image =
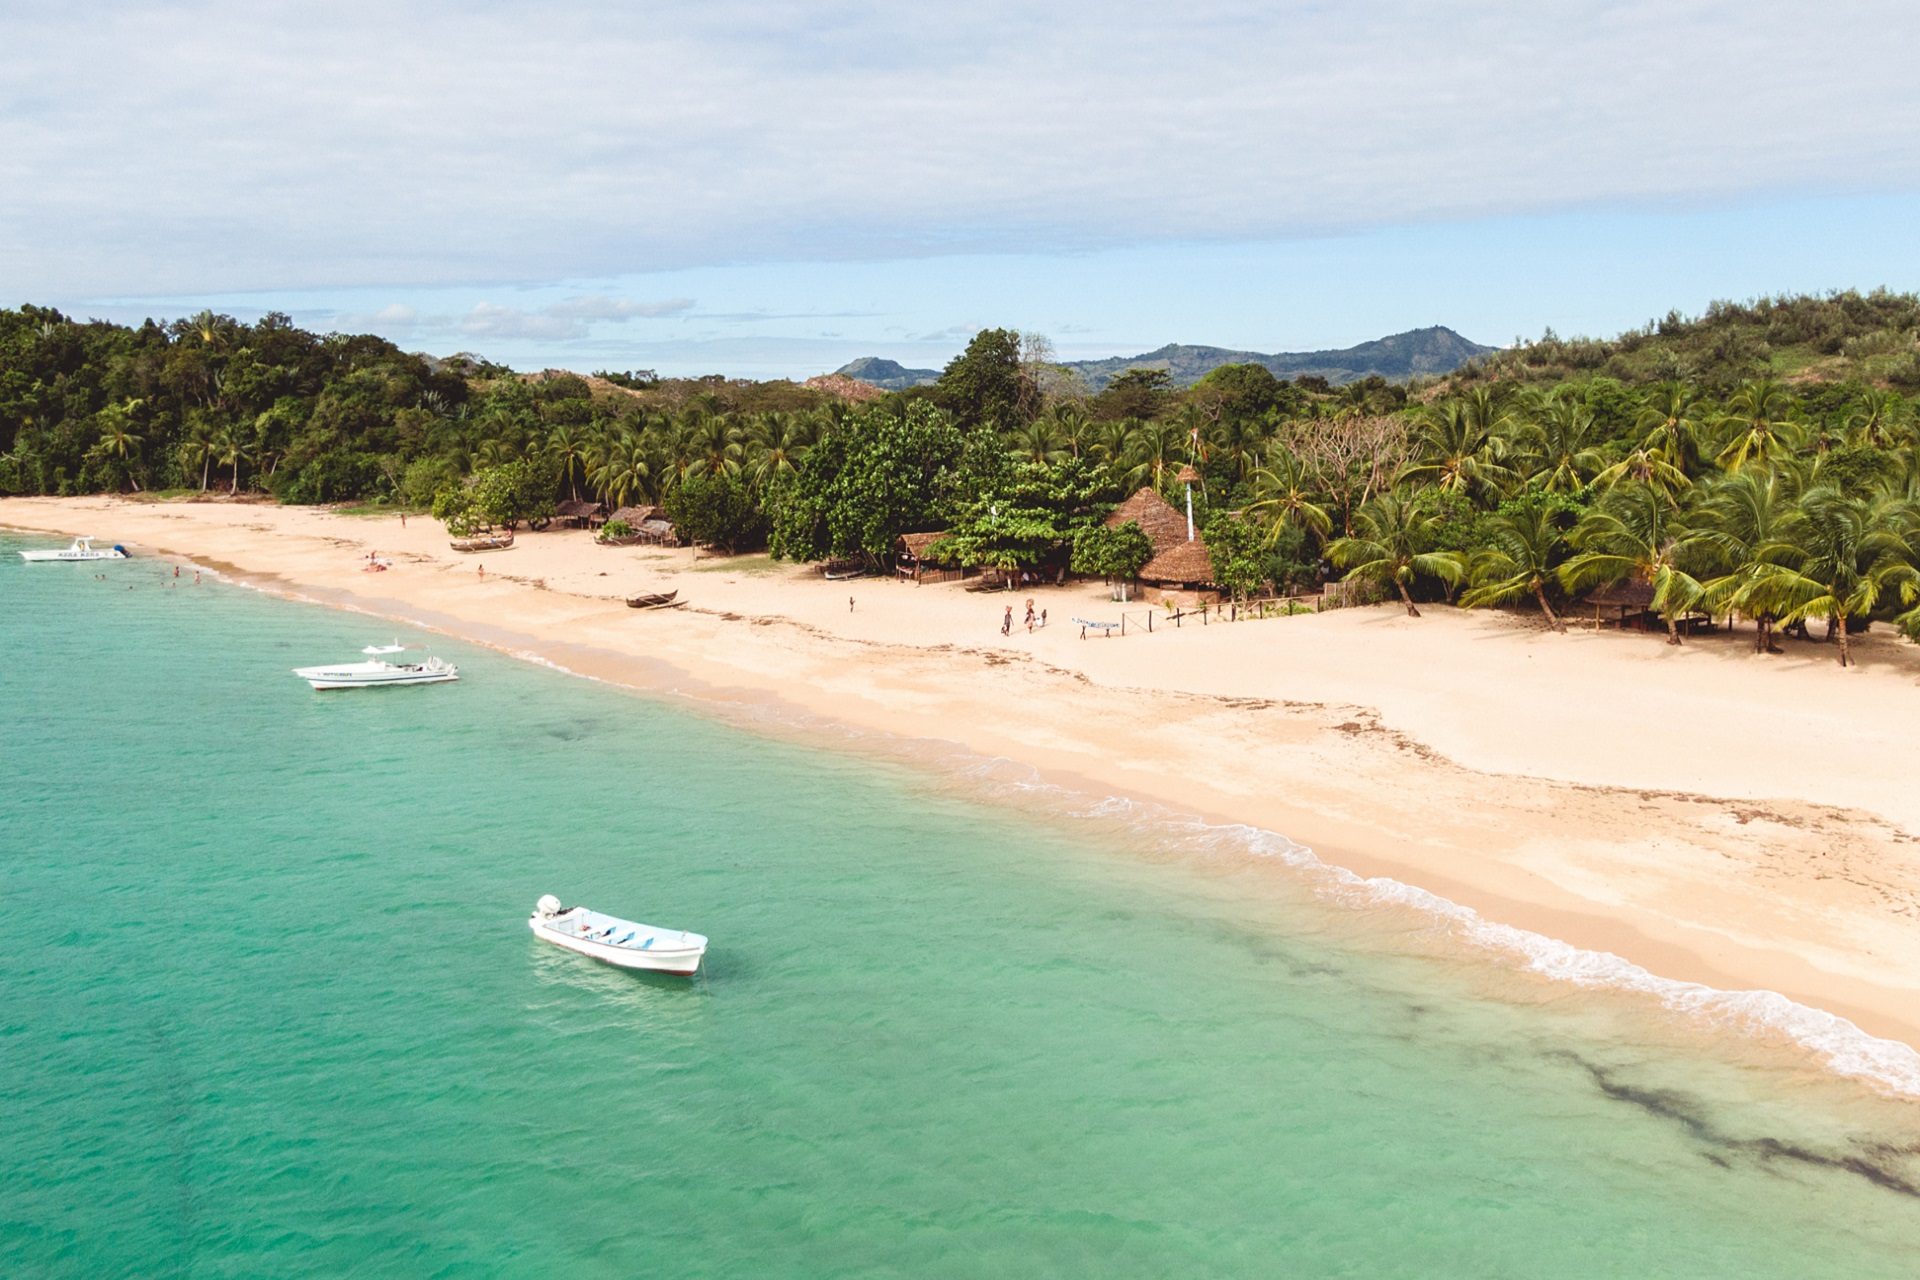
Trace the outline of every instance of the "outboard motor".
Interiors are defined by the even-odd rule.
[[[123,557],[128,557],[129,555],[123,545],[115,543],[113,549]]]
[[[543,896],[537,901],[535,914],[541,919],[550,919],[562,913],[562,904],[556,896],[548,894]]]

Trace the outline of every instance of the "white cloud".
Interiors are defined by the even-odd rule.
[[[1815,20],[1790,0],[1570,0],[1566,3],[1250,0],[967,5],[678,3],[460,7],[351,0],[321,8],[238,4],[71,6],[19,0],[0,13],[0,272],[18,297],[560,280],[708,264],[1023,249],[1066,251],[1159,240],[1237,240],[1603,204],[1665,207],[1780,193],[1889,191],[1920,188],[1920,82],[1887,58],[1920,45],[1920,8],[1900,0],[1832,0]],[[659,314],[583,297],[576,310],[476,310],[459,324],[542,332]]]

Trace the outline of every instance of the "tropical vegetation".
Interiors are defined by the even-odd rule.
[[[1555,629],[1590,592],[1634,593],[1677,644],[1689,618],[1739,615],[1756,621],[1756,649],[1776,653],[1786,638],[1831,641],[1837,662],[1851,661],[1853,636],[1878,623],[1920,634],[1920,297],[1851,293],[1720,305],[1603,341],[1542,336],[1425,382],[1281,380],[1260,365],[1223,365],[1184,390],[1153,368],[1125,370],[1094,395],[1060,369],[1045,341],[1009,330],[984,330],[931,384],[849,400],[828,387],[631,373],[525,375],[469,357],[425,358],[376,337],[309,333],[276,313],[248,323],[211,313],[130,328],[31,306],[0,312],[0,493],[190,492],[301,503],[366,501],[434,511],[456,529],[543,520],[563,498],[657,505],[694,541],[731,551],[761,546],[792,560],[888,557],[902,533],[944,530],[936,555],[977,566],[1130,577],[1152,551],[1139,529],[1107,530],[1105,514],[1143,485],[1183,505],[1186,469],[1218,584],[1238,597],[1343,578],[1416,614],[1422,602],[1528,609]]]

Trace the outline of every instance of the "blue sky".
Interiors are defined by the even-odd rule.
[[[378,331],[413,349],[474,351],[516,365],[804,377],[868,353],[938,367],[979,327],[1001,324],[1047,334],[1064,357],[1134,353],[1174,340],[1265,350],[1328,348],[1436,322],[1488,343],[1541,332],[1606,333],[1720,297],[1852,287],[1920,288],[1920,82],[1887,55],[1920,47],[1920,6],[1836,0],[1814,22],[1785,0],[1570,0],[1550,6],[1396,0],[1060,4],[650,4],[245,6],[224,1],[86,9],[16,0],[0,17],[0,284],[11,297],[104,317],[285,310],[310,327]]]

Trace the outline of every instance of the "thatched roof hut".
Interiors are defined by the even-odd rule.
[[[675,547],[684,545],[676,528],[660,506],[654,505],[623,506],[612,513],[607,522],[622,521],[633,531],[628,537],[620,540],[655,545]]]
[[[919,562],[929,559],[928,552],[939,540],[948,536],[947,530],[906,533],[901,535],[896,541],[896,552],[903,559]]]
[[[606,506],[599,501],[583,499],[567,499],[556,503],[554,519],[575,528],[588,528],[605,516]]]
[[[1582,598],[1581,603],[1602,610],[1616,610],[1626,613],[1651,612],[1656,590],[1650,583],[1625,581],[1599,588]]]
[[[1153,554],[1137,575],[1142,582],[1166,585],[1201,586],[1212,580],[1211,560],[1203,539],[1197,533],[1189,540],[1186,517],[1148,486],[1139,490],[1110,513],[1105,522],[1108,526],[1117,526],[1131,521],[1139,525],[1153,546]]]

